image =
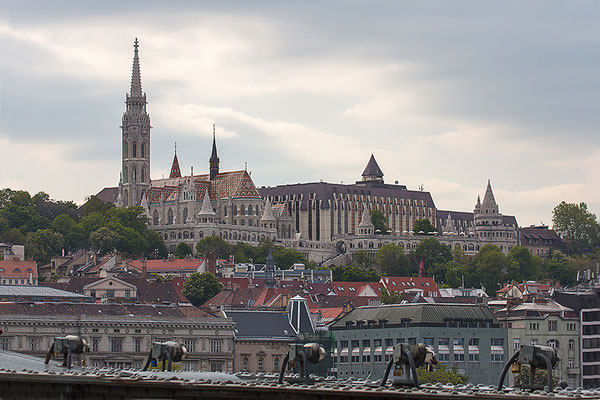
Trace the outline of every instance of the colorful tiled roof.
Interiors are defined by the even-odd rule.
[[[30,274],[34,278],[38,276],[36,262],[32,261],[10,260],[0,261],[0,277],[7,277],[14,278],[18,277],[22,278],[26,278],[30,277]]]

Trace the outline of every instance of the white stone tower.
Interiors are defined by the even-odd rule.
[[[140,204],[142,197],[150,187],[150,119],[146,109],[146,94],[142,92],[138,49],[139,45],[136,37],[134,44],[134,57],[130,93],[126,95],[126,110],[123,114],[122,121],[122,182],[119,193],[122,197],[122,206],[128,206]]]

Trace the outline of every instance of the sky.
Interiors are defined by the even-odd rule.
[[[358,180],[371,154],[375,155],[387,183],[398,182],[415,191],[421,186],[431,193],[438,210],[472,211],[478,194],[483,195],[489,178],[501,213],[515,215],[520,225],[551,224],[552,210],[561,201],[587,203],[591,211],[600,216],[600,99],[600,2],[584,1],[294,1],[101,1],[3,1],[0,7],[0,187],[50,193],[51,198],[82,203],[86,197],[118,182],[121,164],[121,119],[130,82],[134,38],[139,38],[142,84],[151,121],[151,176],[156,179],[169,174],[175,142],[182,173],[207,173],[214,122],[222,171],[248,168],[257,187],[316,181],[351,183]]]

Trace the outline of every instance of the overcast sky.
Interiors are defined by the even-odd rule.
[[[48,192],[52,198],[80,202],[87,196],[118,183],[120,168],[121,118],[130,81],[134,37],[139,38],[142,80],[152,125],[151,176],[156,179],[168,174],[176,141],[182,174],[207,172],[212,126],[216,122],[221,171],[243,169],[246,161],[257,186],[319,181],[351,183],[358,180],[372,152],[390,184],[396,181],[414,190],[421,185],[432,194],[437,208],[472,212],[478,193],[482,195],[490,178],[501,212],[516,216],[520,225],[551,223],[552,208],[561,201],[586,202],[594,213],[600,214],[600,101],[600,2],[578,1],[453,1],[245,1],[233,2],[133,1],[69,2],[3,1],[0,7],[0,187]]]

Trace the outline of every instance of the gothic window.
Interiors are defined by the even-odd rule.
[[[127,183],[129,180],[128,169],[129,168],[125,166],[123,169],[123,179],[124,183]]]
[[[233,205],[233,215],[236,216],[238,215],[237,205]]]
[[[175,240],[176,239],[176,235],[175,232],[171,232],[170,234],[170,238],[171,240]]]
[[[183,223],[186,223],[188,218],[188,211],[187,206],[185,209],[184,207],[183,214]]]
[[[146,146],[145,142],[142,142],[141,145],[141,157],[144,158],[146,157]]]
[[[167,224],[169,225],[173,224],[174,220],[174,216],[173,211],[170,207],[168,210],[167,217]]]
[[[278,372],[280,368],[280,361],[278,357],[275,357],[274,360],[274,366],[273,370]]]
[[[145,178],[146,172],[145,167],[142,167],[141,172],[141,182],[145,182],[146,180],[146,176]]]
[[[134,166],[132,171],[133,177],[132,182],[135,183],[137,182],[137,170],[135,166]]]
[[[128,144],[125,140],[123,143],[123,158],[129,158],[128,155]]]
[[[240,213],[241,215],[245,215],[245,206],[242,204],[240,207]]]
[[[153,215],[153,225],[156,226],[158,225],[159,221],[159,215],[157,210],[154,210]]]
[[[132,156],[133,158],[137,158],[137,144],[138,143],[134,142],[132,144]]]
[[[227,214],[227,206],[224,206],[224,215],[226,218]]]

